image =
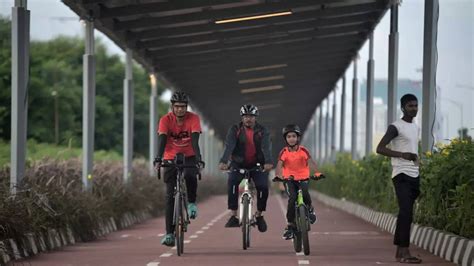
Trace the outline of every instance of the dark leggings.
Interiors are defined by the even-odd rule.
[[[177,170],[173,166],[168,168],[164,168],[164,181],[166,184],[166,204],[165,211],[166,229],[166,233],[169,234],[173,233],[174,229],[173,224],[174,200],[174,189],[177,183]],[[188,201],[190,203],[196,203],[197,182],[197,178],[198,170],[193,168],[188,168],[184,170],[184,176]],[[194,157],[186,158],[186,164],[191,164],[195,163]]]
[[[297,199],[298,191],[298,183],[294,181],[288,181],[285,185],[287,192],[289,196],[288,201],[287,213],[286,215],[288,224],[289,223],[293,223],[294,225],[295,215],[295,204]],[[308,189],[308,183],[307,181],[305,182],[300,182],[300,186],[302,190],[303,195],[303,199],[305,203],[309,208],[312,204],[311,198]]]

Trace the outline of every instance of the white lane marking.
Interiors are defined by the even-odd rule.
[[[161,257],[168,257],[172,256],[172,253],[164,253],[159,256]]]
[[[196,234],[200,234],[204,233],[204,231],[200,231],[202,230],[198,231],[197,230]]]
[[[204,226],[203,225],[202,230],[208,230],[209,228],[209,226]]]
[[[281,209],[283,216],[286,222],[286,209],[281,198],[279,196],[275,196],[277,197],[277,200]]]
[[[171,248],[172,250],[176,250],[178,248],[176,246]]]
[[[302,252],[300,252],[295,254],[298,256],[303,256],[305,254]]]
[[[215,223],[208,223],[207,226],[211,226]]]
[[[126,238],[130,236],[129,234],[125,234],[121,235],[121,238]]]
[[[313,232],[310,234],[317,235],[380,235],[380,233],[373,231],[337,231],[335,232]]]
[[[197,238],[199,236],[195,235],[191,235],[190,238]]]
[[[145,265],[147,266],[157,266],[161,263],[159,262],[151,262],[147,264]]]
[[[192,241],[190,240],[185,240],[183,242],[186,244],[188,244]]]
[[[298,265],[309,265],[310,264],[308,260],[298,260]]]
[[[161,233],[156,236],[161,237],[165,235],[164,233]]]

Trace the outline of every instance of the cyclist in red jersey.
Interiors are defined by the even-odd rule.
[[[201,155],[198,142],[201,131],[200,119],[198,115],[188,111],[187,112],[188,98],[184,92],[178,91],[173,94],[171,99],[172,111],[162,117],[159,122],[158,131],[158,154],[154,162],[156,170],[159,170],[163,160],[173,160],[177,153],[184,153],[186,164],[195,164],[203,167],[204,163],[201,160]],[[166,233],[161,242],[164,246],[175,246],[175,239],[173,233],[174,229],[172,224],[174,205],[174,190],[177,180],[176,176],[177,174],[176,168],[164,168],[164,181],[166,184],[166,219]],[[196,219],[198,212],[196,202],[197,180],[198,169],[189,168],[184,170],[184,176],[186,185],[188,200],[188,212],[191,219]]]

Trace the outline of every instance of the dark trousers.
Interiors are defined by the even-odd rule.
[[[250,173],[252,179],[255,185],[257,192],[257,211],[265,211],[269,192],[268,183],[268,172],[257,172],[255,171]],[[238,207],[239,185],[242,180],[244,176],[238,172],[234,171],[229,173],[228,182],[228,209],[237,211]]]
[[[287,192],[289,196],[288,201],[287,213],[286,215],[288,224],[289,223],[295,223],[295,204],[297,199],[298,191],[298,183],[293,181],[288,181],[290,182],[285,183],[285,185]],[[300,188],[302,189],[303,199],[305,203],[309,208],[312,204],[311,198],[308,189],[308,182],[300,182]]]
[[[168,168],[164,168],[164,181],[166,184],[166,202],[165,213],[166,233],[169,234],[173,233],[174,229],[173,224],[174,200],[174,190],[177,184],[177,170],[173,166]],[[184,169],[184,176],[186,187],[187,198],[189,203],[196,203],[197,179],[198,169],[190,168]],[[195,157],[189,157],[185,159],[186,164],[195,164]]]
[[[397,221],[394,239],[394,244],[400,247],[409,247],[410,239],[410,232],[411,224],[413,220],[413,206],[416,199],[420,193],[420,177],[414,178],[403,173],[398,175],[393,178],[393,182],[395,189],[396,194],[399,207],[399,211]]]

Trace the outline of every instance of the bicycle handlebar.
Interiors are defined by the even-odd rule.
[[[301,180],[294,180],[294,178],[295,177],[291,176],[287,179],[285,179],[281,177],[276,176],[271,180],[274,182],[280,182],[284,183],[290,181],[300,182],[307,181],[311,179],[317,181],[326,178],[323,174],[321,174],[317,176],[311,176],[307,179]]]
[[[253,171],[262,172],[264,171],[263,167],[259,164],[258,163],[255,167],[249,168],[241,168],[231,167],[229,171],[234,171],[238,172],[242,174],[248,173]]]
[[[199,162],[195,164],[177,164],[172,161],[163,161],[160,166],[157,173],[158,177],[158,179],[161,179],[161,167],[167,168],[172,167],[184,169],[190,169],[194,168],[198,169],[202,169],[204,167],[200,167],[200,162]],[[200,172],[199,171],[197,175],[199,180],[201,180],[202,176]]]

